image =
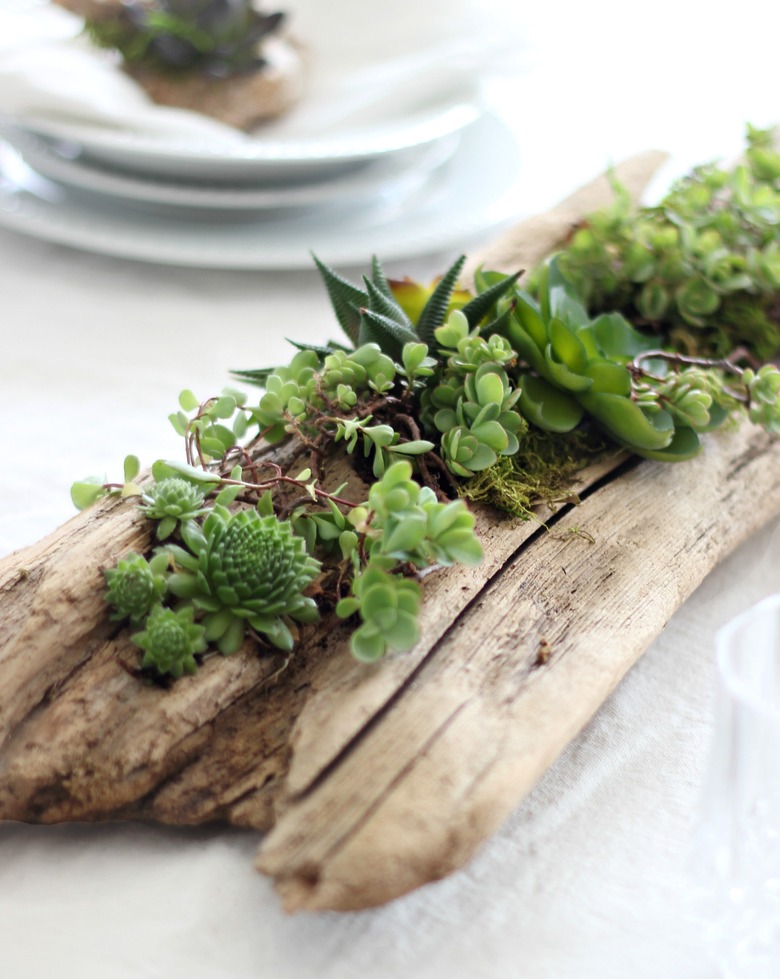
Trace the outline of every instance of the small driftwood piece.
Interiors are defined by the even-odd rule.
[[[294,657],[260,656],[249,645],[230,658],[212,656],[196,674],[163,690],[145,683],[138,673],[138,654],[124,633],[104,618],[102,570],[130,550],[150,546],[148,522],[129,504],[110,500],[74,518],[46,540],[0,561],[0,818],[39,822],[128,818],[184,825],[223,821],[268,832],[257,865],[274,879],[287,909],[354,909],[382,903],[462,865],[583,726],[669,618],[718,560],[780,511],[780,442],[746,425],[739,431],[710,436],[701,457],[678,466],[644,462],[618,455],[583,473],[577,488],[583,504],[540,513],[550,530],[479,509],[477,526],[487,554],[482,567],[435,572],[427,579],[421,641],[413,651],[368,668],[350,660],[345,629],[329,620],[308,628]],[[538,251],[547,252],[578,218],[567,204]],[[604,202],[598,192],[580,203],[580,215]]]

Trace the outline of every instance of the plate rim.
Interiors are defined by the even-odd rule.
[[[413,166],[416,172],[432,173],[455,152],[464,130],[449,135],[429,144],[399,152],[406,158],[396,173],[388,172],[394,166],[393,159],[384,157],[362,164],[366,168],[355,173],[353,169],[293,185],[276,184],[218,185],[199,182],[186,183],[173,177],[155,178],[151,174],[117,171],[90,159],[70,158],[57,153],[46,138],[17,128],[0,124],[0,138],[18,152],[30,168],[44,178],[99,198],[112,198],[119,201],[173,209],[210,210],[253,210],[292,209],[322,206],[340,199],[360,200],[378,188],[383,180],[392,186],[401,184],[407,171]]]
[[[242,229],[262,222],[236,223],[237,236],[232,249],[225,249],[224,240],[217,237],[204,249],[203,242],[213,230],[226,227],[221,223],[182,221],[175,242],[159,230],[169,222],[169,218],[151,219],[149,213],[135,212],[92,215],[93,224],[85,227],[72,219],[76,204],[72,201],[65,204],[65,213],[57,212],[58,204],[24,189],[0,172],[0,226],[42,240],[109,257],[170,266],[232,270],[297,270],[311,268],[312,240],[331,224],[343,235],[315,246],[324,261],[339,265],[365,264],[373,250],[390,261],[462,246],[464,240],[511,223],[518,218],[519,191],[522,185],[519,163],[520,150],[516,133],[494,113],[488,112],[465,133],[460,149],[448,163],[449,200],[447,206],[423,217],[421,227],[411,229],[403,220],[367,227],[345,227],[345,219],[333,205],[330,221],[295,232],[297,239],[281,243],[275,238],[271,221],[270,240],[256,242],[247,250]],[[477,176],[483,181],[484,195],[471,212],[463,212],[462,187],[473,175],[478,163]],[[492,159],[497,172],[486,180],[485,158]],[[457,216],[449,223],[445,220],[447,208]],[[325,217],[322,209],[312,216],[317,223]],[[492,152],[484,152],[490,138],[496,143]],[[59,192],[57,186],[38,178]],[[141,224],[149,226],[141,234]]]
[[[339,163],[348,164],[425,145],[466,127],[481,114],[479,98],[461,98],[450,104],[415,113],[411,122],[399,119],[395,126],[386,123],[372,131],[306,140],[261,140],[215,145],[204,137],[171,137],[161,144],[159,137],[79,123],[69,123],[32,117],[26,118],[12,117],[11,122],[16,127],[46,138],[76,144],[88,155],[97,159],[109,159],[119,152],[147,166],[154,163],[192,167],[194,162],[200,168],[242,166],[275,167],[281,164],[293,164],[300,167]]]

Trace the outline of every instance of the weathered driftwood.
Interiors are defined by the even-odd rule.
[[[581,475],[582,506],[548,514],[550,529],[479,510],[479,530],[488,556],[480,568],[439,570],[427,579],[421,641],[413,651],[368,668],[349,659],[346,629],[329,620],[307,630],[293,658],[259,657],[249,645],[230,658],[212,656],[196,675],[162,690],[138,676],[138,654],[124,633],[105,620],[101,570],[126,552],[149,546],[149,528],[134,507],[112,500],[76,517],[49,538],[0,562],[0,818],[47,822],[131,817],[185,825],[222,820],[268,832],[257,865],[275,878],[287,908],[356,908],[381,903],[462,865],[593,713],[676,608],[725,554],[780,510],[780,442],[746,426],[743,430],[710,437],[700,458],[676,467],[615,456]],[[537,246],[545,253],[577,217],[564,205],[556,234]],[[593,537],[594,544],[570,532],[579,525]],[[598,195],[580,204],[580,213],[601,203]]]

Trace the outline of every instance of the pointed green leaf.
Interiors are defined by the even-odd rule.
[[[390,319],[407,329],[414,335],[414,328],[412,322],[402,308],[392,296],[388,297],[365,276],[364,280],[369,300],[369,309]]]
[[[272,367],[264,368],[249,370],[230,370],[231,375],[245,382],[259,387],[264,388],[270,375],[276,369]]]
[[[393,295],[392,290],[385,274],[379,258],[373,254],[371,265],[371,281],[374,286],[388,298],[393,299]]]
[[[487,288],[464,305],[461,310],[467,318],[470,328],[474,329],[497,301],[512,288],[522,274],[524,269],[512,275],[506,276],[500,281]]]
[[[434,331],[444,323],[451,297],[466,259],[466,255],[462,255],[450,267],[438,282],[425,305],[416,326],[417,336],[431,348],[435,345]]]
[[[656,450],[666,448],[672,440],[674,433],[674,425],[670,416],[665,412],[660,412],[650,418],[644,414],[637,404],[627,397],[617,394],[605,393],[593,394],[587,392],[579,396],[580,403],[617,440],[628,447],[637,450]]]
[[[317,256],[313,254],[314,261],[322,277],[338,322],[351,341],[355,344],[359,344],[360,316],[358,310],[363,307],[368,305],[368,297],[366,293],[356,287],[320,261]]]
[[[376,343],[382,351],[396,361],[401,361],[403,346],[409,342],[417,342],[417,337],[413,332],[387,317],[363,307],[359,312],[360,322],[357,344]]]

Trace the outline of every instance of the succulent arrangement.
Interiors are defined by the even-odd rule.
[[[251,0],[125,0],[109,12],[86,22],[86,33],[97,46],[118,51],[127,65],[141,65],[168,73],[198,72],[220,78],[255,71],[264,65],[261,47],[263,40],[278,31],[284,20],[283,13],[265,14],[256,9]]]
[[[618,186],[614,206],[593,215],[574,231],[560,257],[560,267],[592,312],[620,310],[645,331],[670,340],[680,349],[726,357],[737,345],[746,344],[757,358],[769,359],[780,349],[780,240],[780,156],[773,147],[771,132],[748,127],[744,160],[731,170],[714,164],[700,167],[676,184],[657,206],[633,210],[626,194]]]
[[[157,547],[150,556],[129,554],[105,572],[110,615],[136,631],[129,636],[142,652],[141,667],[150,677],[191,673],[208,652],[233,653],[251,636],[262,646],[292,651],[302,628],[329,610],[352,626],[352,655],[368,663],[417,643],[422,571],[440,566],[478,563],[483,556],[466,499],[479,499],[524,516],[535,499],[553,497],[574,469],[612,445],[656,461],[684,461],[699,451],[702,435],[740,415],[780,433],[780,369],[758,361],[742,335],[734,335],[732,349],[706,352],[727,328],[717,309],[695,314],[689,301],[704,280],[722,307],[736,302],[759,305],[767,316],[780,291],[771,287],[780,223],[770,221],[780,190],[780,155],[770,150],[763,133],[750,132],[749,162],[725,183],[711,167],[698,171],[659,208],[629,215],[619,194],[616,209],[592,217],[563,250],[531,273],[528,288],[515,276],[479,270],[472,291],[458,283],[465,258],[461,257],[432,285],[388,280],[377,258],[358,286],[315,259],[346,341],[317,347],[298,345],[288,365],[234,372],[239,381],[263,389],[255,400],[231,388],[205,401],[185,390],[170,421],[184,442],[184,461],[156,461],[149,481],[136,482],[140,464],[128,456],[123,483],[84,481],[73,485],[73,500],[80,508],[112,492],[139,499],[142,512],[156,524]],[[626,295],[625,308],[648,307],[637,291],[636,254],[639,241],[653,259],[653,272],[638,284],[668,290],[667,319],[601,309],[612,295]],[[693,203],[700,199],[705,216],[715,183],[720,196],[714,212],[733,277],[717,278],[718,261],[696,244],[697,261],[679,268],[699,238],[712,243],[714,231]],[[678,203],[674,240],[662,226],[672,212],[669,199]],[[681,319],[698,342],[676,345]],[[590,265],[583,264],[585,229],[592,243]]]

